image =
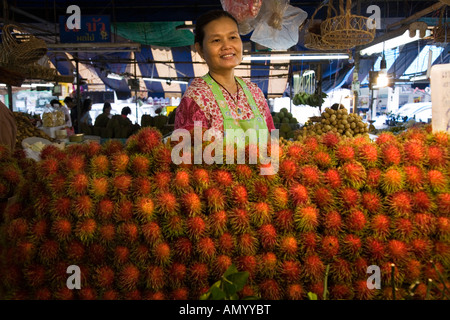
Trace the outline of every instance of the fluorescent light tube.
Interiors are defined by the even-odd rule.
[[[243,57],[243,60],[248,61],[264,61],[273,60],[271,61],[278,60],[329,60],[344,59],[348,59],[350,55],[346,54],[324,54],[322,55],[283,55],[261,56],[252,56],[248,55]]]
[[[143,78],[144,81],[152,81],[164,83],[170,84],[170,83],[187,84],[188,84],[188,81],[174,80],[169,79],[153,78]]]
[[[420,76],[415,76],[410,78],[410,81],[416,81],[427,80],[428,78],[428,76],[426,75],[418,75]]]
[[[117,80],[123,80],[123,76],[113,73],[109,73],[107,76],[107,78]]]

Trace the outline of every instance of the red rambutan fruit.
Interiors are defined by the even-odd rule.
[[[390,232],[390,224],[391,222],[389,217],[383,214],[377,214],[371,218],[371,222],[370,225],[372,232],[373,236],[380,239],[385,239],[389,236]]]
[[[381,149],[381,153],[383,162],[385,166],[400,165],[402,159],[402,155],[401,151],[397,145],[393,144],[385,144]]]
[[[162,265],[166,265],[171,262],[171,257],[172,253],[169,244],[165,242],[162,242],[155,245],[153,252],[156,262]]]
[[[420,279],[422,271],[422,265],[420,261],[413,259],[409,259],[405,264],[404,273],[405,271],[405,279],[407,283],[414,283],[415,281]]]
[[[193,253],[193,245],[191,241],[187,238],[183,237],[179,237],[174,243],[173,246],[173,250],[176,257],[182,261],[186,261],[186,260],[190,259]]]
[[[253,174],[253,172],[249,165],[243,164],[237,164],[235,168],[235,178],[244,182],[247,181],[252,178]]]
[[[226,212],[222,210],[209,215],[208,218],[208,224],[213,235],[221,235],[226,229],[228,218]]]
[[[52,232],[58,240],[59,241],[65,241],[71,236],[72,232],[72,225],[70,221],[66,219],[58,219],[53,222],[51,230]]]
[[[99,227],[99,237],[102,242],[110,243],[114,240],[116,233],[116,232],[115,228],[113,224],[107,224]]]
[[[249,230],[250,228],[250,217],[248,213],[245,209],[233,209],[229,214],[229,222],[232,230],[233,230],[238,233],[243,233]]]
[[[431,200],[428,194],[424,191],[416,191],[411,197],[412,203],[413,205],[413,209],[418,212],[423,212],[431,210],[434,206],[434,204]]]
[[[393,214],[404,217],[408,217],[412,212],[412,204],[411,197],[410,193],[409,193],[405,191],[401,191],[390,195],[387,200],[388,206],[391,211]]]
[[[351,146],[347,144],[341,144],[337,146],[335,152],[336,157],[339,161],[344,162],[353,161],[355,156],[355,151],[352,146]]]
[[[118,245],[114,250],[114,260],[116,261],[117,265],[122,265],[129,261],[130,253],[130,249],[125,246]]]
[[[215,243],[212,238],[208,237],[204,237],[200,239],[199,240],[196,245],[196,250],[198,254],[200,259],[203,261],[208,261],[212,260],[215,256],[216,252],[216,248]]]
[[[91,198],[87,195],[83,195],[74,199],[73,205],[73,209],[77,216],[78,217],[88,217],[92,215],[93,207],[94,209],[94,204]]]
[[[353,263],[355,274],[359,277],[367,277],[367,269],[370,264],[369,264],[365,258],[359,256],[355,258]]]
[[[291,261],[287,260],[288,261],[283,261],[280,266],[280,272],[283,276],[284,279],[289,282],[294,282],[298,281],[301,275],[301,263],[295,260]]]
[[[70,214],[71,206],[71,202],[70,198],[65,197],[61,197],[61,198],[54,200],[51,205],[51,212],[55,215],[61,217],[66,217]]]
[[[426,235],[426,236],[430,235],[435,232],[436,222],[435,217],[428,213],[417,213],[419,214],[415,214],[412,220],[416,232],[421,235]]]
[[[279,240],[278,247],[280,251],[280,255],[281,254],[286,258],[291,258],[295,257],[298,252],[298,245],[297,241],[294,236],[289,235],[285,235],[287,236],[284,236]]]
[[[230,256],[226,255],[220,255],[219,254],[213,263],[213,269],[212,271],[216,278],[220,278],[225,272],[232,264],[232,260]]]
[[[304,207],[296,207],[294,217],[294,221],[298,230],[306,232],[309,231],[314,231],[317,227],[319,223],[319,213],[316,207],[310,206],[306,206]]]
[[[277,242],[277,232],[275,228],[272,224],[265,224],[261,226],[261,227],[258,231],[260,242],[262,246],[265,250],[268,250],[273,249]]]
[[[105,177],[99,177],[97,178],[92,178],[90,182],[90,186],[89,190],[91,195],[95,198],[101,198],[107,195],[109,187],[109,182],[107,178]]]
[[[295,283],[296,284],[291,284],[287,287],[286,292],[286,298],[289,300],[303,300],[304,290],[301,284]]]
[[[268,277],[272,278],[275,273],[276,272],[277,272],[278,265],[279,263],[276,255],[272,252],[266,252],[262,254],[261,254],[259,258],[258,271],[262,277]]]
[[[443,192],[448,190],[446,177],[441,171],[437,170],[429,170],[427,174],[426,175],[426,179],[431,190],[435,192]]]
[[[333,160],[329,153],[328,153],[324,151],[319,151],[313,155],[314,163],[318,165],[318,167],[322,169],[327,168],[328,168],[333,165]]]
[[[162,172],[158,172],[153,175],[153,183],[156,190],[160,192],[167,191],[169,187],[172,180],[172,176],[170,172],[164,171],[160,171]]]
[[[392,284],[392,275],[393,275],[393,279],[396,286],[400,286],[404,279],[404,274],[403,270],[399,268],[399,266],[394,263],[390,262],[385,262],[380,265],[380,267],[382,284]]]
[[[317,137],[313,136],[306,136],[306,137],[303,141],[304,148],[306,149],[305,151],[309,152],[313,152],[317,150],[319,146],[319,142]]]
[[[230,233],[226,232],[219,237],[219,238],[217,242],[217,247],[218,251],[223,252],[221,253],[231,254],[233,251],[235,247],[235,238]]]
[[[308,286],[309,290],[307,291],[313,293],[318,296],[317,297],[318,300],[322,300],[323,298],[324,289],[324,285],[322,281],[315,281],[317,282],[310,283]]]
[[[10,221],[14,219],[19,217],[19,216],[22,212],[24,208],[20,202],[13,202],[15,203],[6,204],[6,206],[3,212],[3,216],[5,220],[6,221]],[[0,209],[1,211],[1,206]]]
[[[364,143],[364,144],[359,147],[358,146],[357,157],[358,161],[359,161],[366,167],[373,167],[377,165],[378,163],[378,150],[377,146],[371,143]]]
[[[370,213],[377,213],[382,207],[382,202],[380,197],[377,193],[369,192],[363,192],[361,195],[361,203],[364,209],[365,209]]]
[[[320,238],[317,232],[312,231],[310,232],[303,233],[301,239],[300,237],[301,251],[303,253],[315,253],[317,248],[320,241]]]
[[[359,163],[354,161],[352,162],[348,162],[343,164],[339,169],[339,173],[345,183],[348,185],[358,189],[364,185],[366,178],[366,171],[364,167]]]
[[[403,242],[399,240],[390,240],[387,245],[388,253],[390,258],[396,263],[404,261],[408,258],[408,249],[407,245]]]
[[[7,231],[8,239],[9,240],[14,242],[19,240],[25,238],[26,235],[28,231],[29,226],[27,220],[23,218],[19,218],[12,220],[7,227]]]
[[[237,257],[236,262],[237,269],[240,271],[247,271],[249,274],[249,278],[252,279],[254,278],[257,272],[259,263],[256,257],[252,255],[248,255],[246,256],[241,256]]]
[[[99,201],[97,209],[97,217],[105,221],[111,219],[114,209],[114,204],[111,200],[107,199],[103,199]]]
[[[175,174],[171,182],[171,184],[176,191],[179,192],[184,193],[188,191],[189,191],[190,183],[191,178],[188,172],[184,170],[178,170]]]
[[[339,198],[341,202],[345,208],[353,208],[358,206],[359,204],[361,195],[357,189],[349,187],[343,187],[339,192]]]
[[[90,172],[95,175],[105,175],[108,173],[109,169],[109,160],[107,156],[105,155],[100,154],[93,157],[90,161]]]
[[[225,196],[222,191],[217,188],[213,187],[209,188],[204,191],[204,197],[206,201],[207,206],[210,210],[215,211],[223,210],[223,209],[225,205]]]
[[[439,146],[435,145],[430,145],[432,146],[429,146],[427,151],[428,157],[428,163],[430,167],[435,168],[443,167],[446,165],[447,161],[445,152],[443,148]]]
[[[245,207],[248,202],[248,196],[247,189],[242,185],[235,185],[232,190],[231,194],[231,198],[232,198],[234,202],[234,206]]]
[[[97,298],[97,293],[93,288],[87,287],[83,287],[79,290],[78,295],[80,300],[96,300]]]
[[[191,193],[187,193],[181,198],[184,207],[188,216],[195,216],[201,213],[202,207],[202,203],[199,196],[195,193],[193,192],[189,192]]]
[[[366,185],[370,188],[377,189],[379,186],[381,181],[382,173],[380,169],[376,168],[370,168],[367,170],[367,174]]]
[[[162,289],[165,285],[166,284],[164,268],[163,268],[159,266],[150,266],[146,268],[146,270],[145,279],[147,288],[150,288],[154,290],[158,290]]]
[[[219,169],[214,172],[214,181],[218,184],[216,185],[221,186],[225,188],[229,187],[233,183],[233,179],[231,173],[226,170]]]
[[[262,280],[259,284],[259,289],[261,294],[261,298],[265,300],[281,300],[283,296],[283,291],[277,281],[273,279],[264,279],[266,280]]]
[[[414,164],[419,164],[424,162],[426,154],[426,151],[424,146],[422,142],[418,140],[408,140],[403,144],[404,158],[405,163]]]
[[[274,223],[276,227],[283,231],[289,232],[293,230],[294,222],[294,215],[293,211],[289,209],[285,209],[277,212],[274,215]]]
[[[385,244],[383,241],[373,238],[367,238],[366,241],[366,249],[365,251],[369,254],[370,258],[377,262],[381,262],[386,256]]]
[[[441,261],[443,264],[448,266],[450,261],[450,244],[447,242],[439,241],[435,241],[434,245],[434,249],[435,259]]]
[[[449,239],[450,235],[450,219],[446,217],[437,217],[436,220],[436,232],[439,238],[440,239],[445,240]]]
[[[64,167],[68,172],[75,174],[79,173],[83,171],[85,167],[85,163],[84,156],[80,155],[73,154],[69,156],[65,162]]]
[[[305,204],[308,202],[309,198],[308,191],[306,187],[301,184],[297,183],[292,185],[289,189],[289,193],[292,199],[294,204],[297,205]]]
[[[436,196],[436,201],[437,207],[439,211],[440,215],[445,216],[449,216],[450,214],[450,193],[446,192],[447,193],[441,193]]]
[[[178,286],[184,282],[187,273],[187,269],[186,265],[182,264],[183,263],[174,262],[170,268],[168,274],[171,276],[167,278],[173,285]]]
[[[201,217],[200,216],[196,216],[194,217],[188,218],[186,221],[186,227],[188,236],[192,239],[198,239],[204,235],[206,231],[207,227],[205,220]]]
[[[178,288],[174,289],[171,293],[171,296],[172,300],[187,300],[189,297],[189,289],[185,287],[180,287],[182,288]]]
[[[135,203],[135,211],[137,215],[141,221],[150,221],[153,217],[154,208],[154,204],[151,198],[147,197],[142,197],[138,199],[137,199]]]
[[[85,246],[81,243],[77,241],[72,241],[67,244],[65,250],[68,260],[73,262],[78,263],[81,261],[84,256],[85,252]]]
[[[210,182],[209,172],[205,169],[201,168],[197,168],[193,170],[192,174],[192,178],[194,187],[202,189],[207,188]]]
[[[189,279],[196,284],[205,284],[208,278],[209,274],[209,270],[207,264],[198,262],[194,262],[189,268]]]
[[[130,163],[130,169],[132,174],[136,176],[143,176],[147,175],[150,167],[150,160],[145,156],[137,154],[132,157]]]
[[[258,248],[258,241],[256,237],[251,233],[247,232],[240,235],[237,235],[236,240],[236,246],[240,254],[245,255],[255,255]]]
[[[60,249],[58,242],[53,240],[45,240],[41,245],[39,249],[39,256],[42,262],[46,264],[56,260],[57,259],[59,255]]]
[[[109,300],[113,301],[114,300],[118,300],[119,298],[119,293],[117,291],[113,290],[106,290],[103,294],[101,299],[104,300]]]
[[[93,219],[88,219],[80,221],[76,224],[75,232],[75,234],[83,243],[87,243],[91,242],[94,238],[96,233],[97,228],[97,224],[95,220]]]
[[[255,203],[251,203],[250,212],[249,210],[251,220],[254,225],[258,227],[266,223],[270,223],[270,222],[272,218],[272,209],[268,203],[264,202],[259,202]]]
[[[74,290],[69,289],[67,286],[64,286],[54,291],[54,298],[58,300],[72,300],[76,297],[75,296]]]
[[[430,279],[434,281],[441,281],[441,276],[445,274],[445,268],[439,261],[431,260],[424,265],[423,270],[423,274],[425,279]]]
[[[355,282],[354,283],[352,287],[353,287],[354,294],[354,298],[358,300],[372,300],[375,296],[375,290],[369,289],[367,285],[367,281],[365,280],[359,280]]]
[[[353,273],[352,266],[348,261],[342,258],[337,258],[331,263],[330,268],[330,273],[331,279],[332,279],[336,282],[347,282],[351,281],[353,277]]]
[[[320,184],[322,178],[321,173],[321,172],[316,166],[310,165],[305,165],[300,168],[299,169],[300,177],[303,184],[308,187],[314,187]]]
[[[331,149],[335,148],[335,146],[339,143],[340,139],[338,135],[335,133],[331,131],[329,131],[321,136],[322,140],[321,142],[326,146]]]
[[[306,158],[307,154],[304,147],[299,143],[295,142],[287,146],[286,155],[286,157],[291,159],[297,163],[304,160]]]
[[[338,170],[331,168],[325,172],[324,177],[325,183],[332,189],[337,189],[341,187],[342,183]]]
[[[326,213],[323,217],[323,219],[322,224],[327,234],[334,235],[338,234],[341,231],[342,227],[342,220],[341,216],[338,211],[333,210]]]
[[[80,195],[87,193],[89,185],[89,180],[87,175],[85,174],[80,173],[75,175],[74,175],[72,179],[70,180],[68,188],[68,191],[73,194],[82,194]]]
[[[117,233],[120,238],[121,238],[123,244],[124,243],[126,242],[131,243],[135,243],[139,236],[139,229],[138,227],[135,223],[129,222],[125,223],[121,223],[117,228]]]
[[[330,236],[324,236],[322,240],[321,247],[321,251],[324,257],[328,259],[330,259],[339,254],[339,241],[337,237],[329,235]]]
[[[397,236],[400,239],[408,239],[412,236],[414,229],[414,227],[411,221],[407,218],[397,218],[394,222],[394,226],[393,231]]]
[[[310,280],[313,281],[322,281],[324,277],[325,267],[324,263],[322,261],[318,255],[310,255],[306,257],[305,256],[303,263],[303,273],[305,278]]]
[[[323,187],[318,187],[314,192],[314,203],[320,208],[327,208],[331,207],[334,203],[334,200],[333,195],[329,188]]]
[[[29,227],[31,227],[31,233],[30,237],[33,241],[36,240],[40,240],[45,238],[48,234],[48,230],[49,230],[48,226],[49,224],[47,220],[45,219],[40,219],[36,221],[35,221],[33,225]]]
[[[144,176],[140,177],[136,177],[132,182],[132,191],[134,195],[139,196],[148,196],[152,190],[152,185],[151,181],[148,177]]]
[[[57,159],[53,158],[47,158],[49,159],[45,159],[38,163],[38,169],[42,175],[44,177],[48,178],[58,173],[59,169],[59,163]],[[16,180],[20,179],[19,175],[17,173],[15,180]],[[18,182],[19,181],[15,182],[18,183]]]
[[[351,288],[347,285],[342,283],[336,283],[338,284],[331,285],[329,290],[330,292],[330,299],[337,300],[350,300],[353,296],[353,292]]]
[[[118,280],[119,287],[124,288],[122,289],[130,290],[134,289],[138,285],[139,281],[141,275],[139,269],[135,266],[131,264],[127,264],[129,265],[124,266],[119,275]]]
[[[419,167],[411,165],[412,166],[406,166],[404,167],[405,179],[405,185],[408,189],[412,191],[416,191],[422,189],[423,185],[424,178],[422,170]]]
[[[280,209],[285,209],[288,205],[290,199],[289,198],[289,194],[287,190],[284,187],[280,186],[275,186],[271,191],[271,197],[273,205]]]
[[[411,240],[409,244],[410,250],[414,254],[416,258],[423,261],[428,259],[430,256],[433,245],[433,243],[428,239],[416,238],[418,239],[415,239]]]
[[[18,261],[20,265],[32,261],[36,251],[36,247],[32,242],[24,240],[18,243],[13,252],[15,255],[14,260],[17,264]],[[50,246],[49,250],[53,249]],[[52,254],[52,252],[51,250],[49,254]],[[48,260],[41,260],[45,262]],[[41,250],[45,250],[47,248],[45,248]],[[53,259],[53,255],[52,255],[52,259]]]
[[[124,152],[120,152],[111,156],[111,168],[114,172],[119,173],[123,173],[127,170],[130,160],[129,156],[125,153]]]
[[[163,192],[157,196],[156,201],[156,210],[164,215],[169,215],[174,214],[177,210],[179,206],[175,195],[169,192]]]
[[[155,128],[149,127],[147,127],[142,129],[137,133],[136,138],[136,145],[139,152],[146,153],[151,153],[154,148],[160,144],[161,144],[161,140],[162,136],[160,131]]]
[[[99,265],[103,263],[104,263],[105,259],[106,251],[106,247],[100,244],[96,243],[89,245],[88,257],[89,261],[89,262],[95,265]]]
[[[296,163],[292,160],[288,159],[284,159],[280,162],[279,169],[279,175],[286,181],[291,181],[295,178],[297,177],[298,171]]]
[[[116,193],[121,194],[126,194],[129,192],[132,181],[132,177],[130,175],[126,174],[122,174],[117,176],[116,176],[112,179],[113,185],[113,189]]]
[[[352,234],[348,234],[343,238],[342,245],[342,252],[344,252],[348,257],[357,256],[361,252],[362,248],[362,243],[361,239],[357,236]]]
[[[177,237],[183,235],[183,234],[185,230],[184,220],[181,216],[177,215],[172,215],[164,218],[162,228],[163,226],[163,231],[164,235],[168,238],[172,238]]]
[[[259,180],[256,180],[253,185],[253,191],[252,193],[254,197],[260,200],[264,200],[265,201],[269,194],[269,188],[267,184],[263,181]]]
[[[127,221],[133,218],[133,213],[134,207],[133,203],[125,198],[124,197],[120,202],[116,203],[116,209],[114,215],[115,220],[118,221]]]

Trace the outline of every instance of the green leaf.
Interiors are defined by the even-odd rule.
[[[224,300],[226,297],[226,293],[222,290],[217,287],[213,287],[210,289],[211,293],[211,299],[209,300]]]
[[[224,291],[227,297],[229,297],[233,295],[237,292],[237,287],[234,283],[225,281],[223,282],[224,290]]]
[[[238,271],[235,265],[233,263],[225,272],[222,276],[226,278],[228,275],[235,273],[239,272]]]
[[[259,300],[260,298],[256,296],[249,296],[242,298],[242,300]]]
[[[229,280],[236,286],[236,291],[238,291],[242,290],[246,283],[249,276],[249,273],[246,271],[242,272],[238,272],[234,274],[229,275],[227,278]]]
[[[318,296],[314,293],[310,292],[308,292],[308,298],[311,300],[318,300],[317,297]]]

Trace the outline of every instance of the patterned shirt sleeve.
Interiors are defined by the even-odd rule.
[[[177,107],[174,126],[174,129],[184,129],[189,130],[193,129],[195,121],[200,121],[203,128],[208,128],[211,126],[204,113],[196,102],[192,98],[188,97],[183,97],[180,102],[179,106]]]

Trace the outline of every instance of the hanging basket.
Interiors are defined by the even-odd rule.
[[[444,8],[441,11],[438,24],[436,26],[433,30],[433,41],[436,43],[449,43],[450,41],[450,22],[443,22],[443,16],[445,11]]]
[[[2,83],[13,86],[21,86],[22,84],[25,80],[25,76],[16,70],[12,70],[7,68],[4,66],[0,65],[0,83]]]
[[[18,27],[9,23],[2,28],[2,39],[4,54],[5,55],[4,60],[9,65],[28,65],[36,62],[47,53],[47,47],[45,41],[37,38],[30,34],[23,31]]]
[[[332,16],[331,10],[333,10],[332,0],[329,0],[327,19],[321,23],[321,31],[322,41],[332,47],[338,47],[342,49],[350,49],[356,46],[368,44],[374,40],[376,28],[369,28],[369,23],[368,25],[369,18],[351,14],[351,0],[347,0],[346,10],[344,7],[344,0],[339,0],[340,15]]]
[[[305,47],[310,49],[321,50],[329,50],[329,46],[325,44],[322,40],[322,37],[320,33],[320,27],[321,23],[317,24],[313,24],[314,19],[317,13],[320,9],[324,7],[324,6],[323,2],[314,12],[310,19],[308,29],[306,33],[305,32],[304,45]]]

